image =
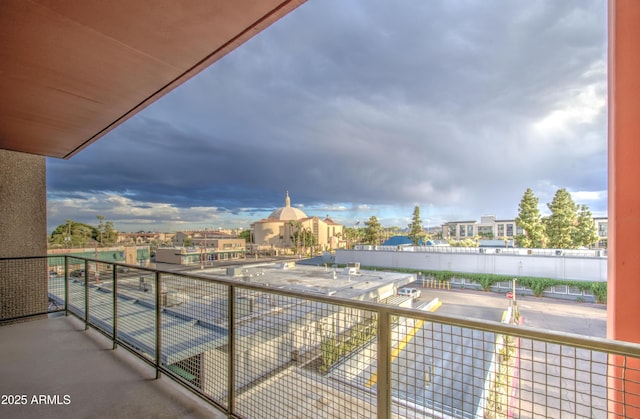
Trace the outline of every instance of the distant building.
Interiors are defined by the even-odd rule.
[[[96,259],[109,263],[124,263],[132,265],[148,266],[150,262],[150,250],[149,246],[123,246],[101,247],[93,247],[62,249],[49,249],[46,253],[50,256],[61,255],[65,255],[82,257]],[[63,273],[64,265],[55,266],[59,273]]]
[[[201,231],[181,231],[176,233],[172,240],[172,247],[161,247],[156,250],[156,262],[161,263],[168,263],[186,265],[200,264],[201,263],[208,264],[213,261],[235,260],[245,258],[246,249],[246,241],[234,235],[217,231],[212,231],[205,230]]]
[[[443,238],[453,240],[462,240],[470,238],[489,239],[514,239],[518,234],[523,234],[523,230],[517,226],[515,220],[496,220],[496,216],[482,216],[480,222],[474,221],[455,221],[444,223],[442,230]]]
[[[604,217],[595,217],[594,220],[596,227],[597,233],[599,237],[598,243],[593,247],[600,249],[608,249],[608,218]]]
[[[283,250],[296,248],[299,244],[296,239],[297,235],[301,237],[300,242],[304,241],[305,233],[315,238],[316,247],[322,250],[332,250],[341,247],[344,242],[342,238],[343,232],[343,226],[335,222],[327,216],[324,220],[316,216],[312,217],[308,216],[301,210],[292,206],[288,192],[285,199],[285,206],[274,210],[267,218],[254,222],[251,226],[252,241],[260,248],[266,248]]]
[[[489,215],[487,216],[482,216],[480,222],[474,221],[453,221],[443,224],[442,229],[442,234],[444,239],[455,240],[462,240],[472,238],[482,241],[486,241],[487,247],[496,247],[488,241],[498,243],[499,240],[508,241],[508,247],[512,247],[515,239],[519,235],[524,234],[524,230],[516,224],[515,219],[501,220],[497,220],[495,216]],[[606,248],[608,236],[608,218],[604,217],[595,217],[594,220],[599,238],[598,243],[592,247],[598,249]]]
[[[198,230],[194,231],[177,231],[171,240],[171,245],[178,247],[190,247],[188,246],[200,247],[207,246],[207,244],[211,244],[213,240],[224,239],[237,239],[237,235],[236,235],[221,231]]]
[[[133,244],[138,245],[155,243],[160,244],[169,243],[175,234],[173,233],[148,232],[140,231],[133,233],[118,233],[117,238],[117,244]]]

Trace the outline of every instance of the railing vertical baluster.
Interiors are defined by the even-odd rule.
[[[235,411],[235,368],[234,364],[235,346],[235,337],[236,333],[235,328],[235,287],[230,285],[228,288],[228,305],[227,303],[228,311],[228,337],[227,335],[228,343],[228,375],[227,379],[228,391],[228,411],[232,416]]]
[[[85,288],[84,286],[85,306],[85,330],[88,330],[89,324],[89,299],[88,276],[89,278],[88,269],[88,261],[86,258],[84,261],[84,282]]]
[[[69,310],[69,283],[68,260],[68,255],[64,255],[64,300],[65,316],[68,316]]]
[[[117,285],[117,267],[114,263],[113,267],[113,271],[112,275],[113,281],[112,289],[113,303],[112,311],[113,315],[113,349],[117,349],[117,337],[118,333],[117,322],[118,318],[117,301],[117,290],[118,292]]]
[[[155,297],[156,307],[156,322],[155,326],[156,330],[156,340],[155,344],[156,356],[155,355],[156,363],[156,379],[159,379],[161,375],[160,367],[162,363],[161,354],[161,281],[160,272],[156,271],[155,274],[155,287],[156,293]]]
[[[387,419],[391,417],[391,325],[389,312],[385,311],[378,311],[377,340],[377,418],[382,419]]]

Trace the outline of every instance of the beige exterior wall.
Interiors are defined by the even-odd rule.
[[[244,251],[246,247],[246,241],[243,239],[231,238],[229,239],[215,239],[208,241],[210,242],[208,248],[209,248],[221,251]]]
[[[47,256],[46,174],[46,161],[44,157],[8,151],[0,149],[0,258],[36,256]],[[47,262],[43,260],[24,260],[19,263],[11,261],[0,261],[0,317],[5,318],[27,315],[47,310]]]
[[[252,223],[252,232],[255,244],[263,247],[288,248],[292,248],[296,246],[295,240],[290,239],[298,227],[291,224],[291,221],[268,220],[268,219]],[[322,249],[333,249],[337,248],[343,233],[343,226],[335,223],[328,223],[317,217],[310,217],[302,220],[298,220],[302,229],[309,231],[316,237],[318,247]]]
[[[285,225],[289,222],[276,221],[270,222],[261,221],[253,224],[253,239],[255,244],[262,246],[287,247],[287,243],[289,242],[288,238],[291,234],[288,234],[290,226]],[[288,240],[284,240],[286,236]]]

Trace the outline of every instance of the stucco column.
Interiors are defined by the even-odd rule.
[[[640,343],[640,327],[637,322],[640,317],[640,254],[637,249],[640,236],[640,0],[609,0],[609,125],[608,214],[609,218],[608,257],[608,306],[607,337],[614,339]],[[625,360],[618,357],[612,357],[610,371],[610,409],[621,417],[640,417],[640,362],[634,359]]]
[[[0,258],[39,256],[46,255],[47,246],[46,193],[46,162],[44,157],[9,151],[0,150]],[[10,260],[0,261],[0,318],[11,318],[46,311],[47,307],[47,262],[43,259],[18,261]]]

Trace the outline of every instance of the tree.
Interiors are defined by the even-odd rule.
[[[412,240],[412,244],[415,246],[419,244],[421,239],[425,236],[420,215],[420,208],[416,205],[413,212],[412,222],[408,226],[409,230],[408,237]]]
[[[104,216],[102,215],[97,215],[97,217],[99,221],[98,229],[99,237],[99,242],[101,246],[103,243],[104,225],[103,220],[104,222]]]
[[[63,247],[67,248],[72,247],[82,247],[86,246],[88,241],[97,237],[98,233],[96,228],[86,224],[71,220],[66,220],[64,224],[59,225],[52,233],[49,238],[49,244],[53,247]]]
[[[371,216],[367,222],[365,222],[364,237],[363,242],[367,244],[375,245],[379,245],[382,234],[382,227],[378,220],[376,216]]]
[[[104,234],[103,239],[106,244],[108,244],[115,245],[117,241],[117,232],[114,228],[114,225],[112,221],[107,221],[104,227]]]
[[[302,231],[302,225],[301,221],[293,220],[288,223],[290,224],[291,230],[291,234],[290,239],[295,243],[296,247],[296,254],[300,255],[300,247],[302,236],[301,229]]]
[[[599,238],[594,220],[592,214],[586,205],[581,205],[577,217],[577,222],[574,237],[574,245],[577,247],[583,246],[588,247],[598,242]]]
[[[309,248],[309,256],[313,258],[313,250],[317,245],[317,239],[313,232],[310,228],[303,228],[301,234],[302,232],[302,241],[305,248]]]
[[[565,189],[561,188],[556,193],[551,203],[547,204],[552,214],[544,220],[547,234],[549,241],[549,247],[561,249],[573,248],[578,247],[574,242],[576,225],[577,225],[577,206],[574,202],[569,192]]]
[[[532,248],[542,248],[546,247],[546,238],[545,227],[542,222],[542,218],[538,206],[539,200],[529,187],[525,192],[519,205],[519,211],[518,216],[515,220],[517,225],[523,229],[524,233],[516,237],[516,242],[519,247]]]
[[[360,229],[358,229],[350,227],[344,227],[343,232],[343,236],[347,242],[347,248],[352,248],[352,246],[360,242],[361,240],[361,234]]]
[[[251,230],[244,230],[238,234],[238,238],[243,239],[244,239],[246,243],[252,243],[252,239]]]

